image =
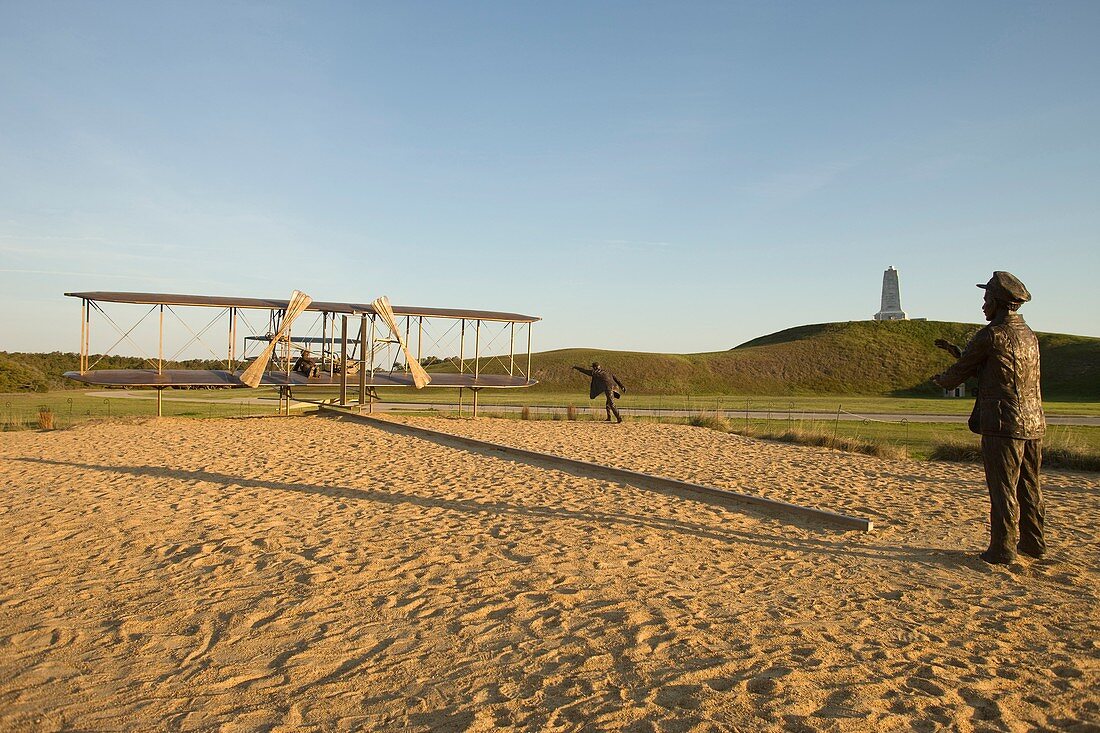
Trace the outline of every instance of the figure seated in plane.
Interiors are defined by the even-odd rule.
[[[308,378],[317,376],[319,371],[315,360],[313,359],[309,350],[302,350],[301,354],[296,360],[293,366],[293,371],[300,373]]]

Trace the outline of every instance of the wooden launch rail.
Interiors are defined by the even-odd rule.
[[[393,433],[416,437],[451,446],[482,453],[500,453],[528,463],[559,468],[582,476],[660,490],[701,495],[712,499],[717,498],[729,503],[745,505],[769,514],[819,522],[869,533],[874,528],[871,520],[799,505],[690,482],[533,451],[409,425],[325,405],[319,409],[322,414],[332,415],[373,426]]]

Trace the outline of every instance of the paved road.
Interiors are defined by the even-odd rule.
[[[857,414],[841,411],[839,417],[841,421],[864,421],[926,423],[966,423],[969,415],[917,414],[889,414],[877,413]],[[720,410],[719,415],[729,419],[748,418],[756,420],[833,420],[837,419],[837,412],[792,411],[788,417],[788,411]],[[619,412],[625,416],[636,416],[687,417],[701,414],[714,415],[714,410],[656,409],[619,407]],[[375,411],[430,409],[455,411],[454,403],[428,405],[421,403],[375,403]],[[1047,423],[1053,425],[1100,426],[1100,416],[1048,416]],[[484,412],[519,412],[522,408],[518,406],[494,406],[481,404],[478,410]],[[538,406],[530,408],[540,414],[566,414],[566,408],[561,406]],[[577,409],[590,414],[605,415],[604,407],[586,407]],[[468,401],[463,407],[464,413],[471,411]]]
[[[968,415],[879,413],[857,414],[842,410],[838,418],[843,421],[872,421],[898,423],[905,421],[912,423],[966,423]],[[837,412],[793,411],[788,411],[736,410],[721,410],[720,415],[729,419],[746,418],[757,420],[804,421],[811,420],[820,421],[837,419]],[[432,410],[450,413],[456,411],[456,404],[450,403],[374,402],[374,412]],[[275,404],[278,397],[242,397],[216,398],[164,396],[164,401],[227,404]],[[619,411],[625,416],[662,417],[687,417],[701,414],[712,415],[714,410],[658,409],[620,407]],[[1100,426],[1100,416],[1068,415],[1047,415],[1047,424],[1053,425]],[[106,390],[84,393],[98,398],[156,400],[155,393],[146,390],[138,391]],[[523,407],[514,405],[499,406],[480,404],[479,412],[519,413]],[[566,406],[531,406],[532,411],[539,415],[555,414],[566,415]],[[605,413],[602,404],[598,406],[585,406],[577,409],[583,414],[594,414],[602,417]],[[316,403],[293,401],[292,409],[308,408]],[[467,399],[463,405],[463,414],[470,414],[471,406]]]

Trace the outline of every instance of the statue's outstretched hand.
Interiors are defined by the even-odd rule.
[[[934,341],[934,345],[950,354],[956,358],[961,357],[961,349],[956,345],[941,338],[939,338]]]

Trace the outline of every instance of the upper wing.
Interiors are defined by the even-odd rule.
[[[110,369],[88,371],[83,374],[71,371],[63,374],[65,378],[91,385],[123,387],[211,387],[238,388],[247,386],[240,381],[240,371],[171,369],[160,372],[152,369]],[[521,376],[499,375],[480,375],[476,377],[471,373],[437,373],[432,375],[431,387],[491,389],[533,386],[537,382]],[[324,374],[311,378],[293,371],[289,376],[284,372],[269,371],[263,373],[259,386],[297,386],[340,387],[340,376]],[[367,372],[366,385],[372,387],[414,387],[412,375],[402,372]],[[349,388],[358,385],[358,375],[349,375],[347,381]]]

